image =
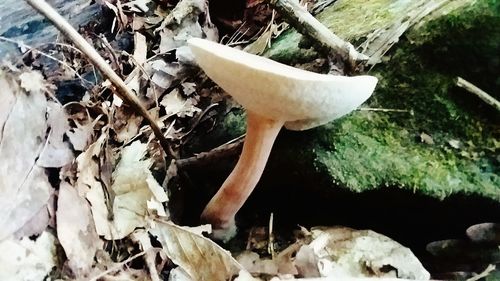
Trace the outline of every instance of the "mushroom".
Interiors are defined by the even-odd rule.
[[[371,95],[378,81],[374,76],[357,76],[351,77],[320,74],[299,69],[233,48],[200,38],[190,38],[188,44],[198,65],[205,71],[206,75],[221,87],[246,109],[247,125],[246,137],[241,155],[234,169],[202,212],[201,218],[203,222],[211,223],[214,230],[212,235],[215,239],[228,240],[236,233],[235,216],[257,184],[262,174],[274,142],[282,126],[291,130],[305,130],[321,125],[338,118],[354,110]]]

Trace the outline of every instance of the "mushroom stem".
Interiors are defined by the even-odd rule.
[[[237,212],[242,206],[257,184],[262,174],[274,142],[276,137],[285,121],[270,119],[251,112],[247,110],[247,129],[245,141],[241,155],[235,167],[216,194],[211,200],[205,208],[201,216],[202,221],[212,224],[214,231],[214,236],[222,236],[219,238],[230,238],[234,233],[236,229],[234,219]],[[219,234],[216,234],[217,229]]]

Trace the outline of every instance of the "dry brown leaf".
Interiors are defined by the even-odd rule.
[[[59,190],[57,214],[57,233],[58,239],[62,246],[68,259],[69,266],[73,272],[78,277],[86,277],[92,267],[96,250],[102,248],[103,243],[98,236],[93,221],[89,203],[79,194],[77,190],[66,182],[62,182]]]
[[[168,222],[157,222],[154,228],[150,229],[150,233],[158,238],[163,247],[163,250],[166,254],[174,263],[180,267],[194,280],[200,281],[207,280],[230,280],[231,277],[236,276],[242,268],[229,252],[225,250],[209,239],[184,228]]]
[[[113,179],[112,190],[114,194],[114,199],[112,203],[112,208],[113,214],[111,217],[105,202],[107,199],[102,188],[93,188],[87,193],[87,197],[92,205],[92,212],[97,230],[99,235],[103,235],[105,239],[110,240],[121,239],[127,236],[138,227],[143,227],[147,225],[147,218],[150,213],[147,206],[148,201],[153,202],[166,202],[168,197],[163,189],[154,178],[149,169],[152,164],[150,158],[145,158],[147,145],[135,140],[131,145],[124,148],[121,153],[121,157],[113,173]],[[161,212],[165,214],[163,207]],[[154,205],[158,207],[159,203]],[[110,217],[114,219],[109,220]]]
[[[43,91],[45,86],[39,81],[35,83],[35,79],[29,83],[25,83],[24,87],[30,89],[30,94],[23,90],[11,75],[0,72],[0,87],[2,91],[2,101],[0,119],[0,126],[3,130],[0,136],[0,171],[0,205],[2,209],[0,216],[0,241],[4,239],[22,227],[43,209],[47,203],[53,191],[44,169],[37,165],[36,161],[45,144],[47,102]]]
[[[55,237],[48,232],[44,232],[34,241],[27,237],[18,240],[13,238],[0,242],[0,280],[7,281],[22,281],[45,280],[45,278],[56,264],[56,256]]]

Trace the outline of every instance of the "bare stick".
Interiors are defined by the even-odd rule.
[[[350,43],[345,41],[336,35],[314,17],[303,7],[299,4],[297,0],[267,0],[270,4],[274,6],[278,12],[288,19],[289,23],[297,29],[301,33],[313,39],[322,49],[326,49],[330,54],[338,54],[351,69],[355,68],[356,64],[368,60],[367,56],[355,50],[354,46]]]
[[[240,138],[234,142],[222,145],[207,152],[200,153],[195,156],[183,159],[176,160],[177,167],[182,168],[188,168],[201,166],[210,165],[219,160],[228,157],[238,155],[243,147],[244,139]]]
[[[500,111],[500,102],[493,97],[476,86],[475,85],[460,77],[458,77],[456,83],[456,85],[479,97],[481,99],[488,104],[492,106],[497,110]]]
[[[54,9],[47,3],[43,0],[26,0],[26,2],[52,22],[62,33],[72,41],[81,52],[85,54],[88,58],[113,84],[117,89],[116,94],[123,100],[134,110],[144,117],[149,124],[164,150],[168,153],[170,157],[175,158],[175,154],[172,150],[166,138],[162,133],[160,128],[144,106],[140,102],[136,95],[130,90],[124,82],[113,70],[109,65],[89,43]]]

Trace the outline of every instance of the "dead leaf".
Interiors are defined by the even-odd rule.
[[[135,137],[136,137],[139,132],[140,126],[143,120],[143,117],[137,114],[126,107],[117,107],[114,113],[113,124],[113,128],[116,134],[116,140],[122,143],[126,143]]]
[[[100,117],[96,118],[96,120],[92,121],[87,110],[84,105],[80,104],[70,104],[65,107],[69,120],[72,120],[75,126],[68,131],[66,133],[75,150],[78,151],[84,151],[90,143],[92,138],[94,135],[94,127],[97,121],[98,122]],[[68,112],[73,111],[71,114]]]
[[[242,268],[229,252],[225,250],[209,239],[169,222],[157,222],[154,228],[150,229],[150,233],[155,236],[161,243],[166,254],[174,263],[180,267],[194,280],[200,281],[205,280],[228,280],[237,274]]]
[[[71,150],[68,142],[64,141],[64,137],[66,133],[70,128],[68,123],[68,119],[61,105],[55,102],[48,102],[47,106],[48,108],[48,118],[47,122],[50,129],[48,139],[44,148],[37,162],[40,166],[48,168],[59,168],[72,162],[74,158],[73,152]]]
[[[420,135],[421,142],[431,145],[434,145],[434,141],[433,138],[429,135],[423,132]]]
[[[44,232],[34,241],[27,237],[18,240],[13,238],[0,242],[0,280],[9,281],[22,281],[45,280],[46,276],[50,273],[53,267],[56,266],[56,256],[55,237],[48,232]]]
[[[460,149],[462,146],[461,142],[459,140],[451,139],[453,140],[449,140],[448,143],[451,147],[456,149]]]
[[[344,227],[334,227],[325,229],[316,228],[312,230],[314,240],[310,244],[302,246],[296,256],[295,264],[301,274],[305,277],[322,277],[337,278],[360,277],[393,277],[424,280],[430,280],[430,275],[410,250],[387,237],[369,230],[355,230]],[[315,276],[307,276],[310,274]]]
[[[36,161],[45,144],[47,102],[43,93],[32,84],[24,86],[34,91],[28,94],[20,87],[13,77],[0,71],[0,87],[2,91],[2,101],[0,119],[0,126],[3,130],[0,136],[0,171],[0,205],[2,209],[0,216],[0,241],[4,239],[19,229],[36,215],[45,207],[53,191],[44,169],[37,165]]]
[[[26,236],[39,235],[46,230],[47,226],[51,223],[51,215],[47,207],[52,206],[52,200],[54,196],[52,195],[50,198],[46,207],[44,207],[36,214],[26,223],[18,230],[14,234],[14,238],[20,239]]]
[[[202,111],[194,105],[192,99],[186,99],[182,97],[178,89],[171,90],[171,92],[164,96],[160,104],[164,106],[166,111],[166,114],[169,115],[175,114],[180,117],[184,117],[187,116],[191,117],[197,112]]]
[[[27,71],[19,75],[20,84],[23,89],[28,92],[31,92],[35,94],[41,94],[46,88],[47,87],[45,82],[41,73],[37,71]]]
[[[123,4],[123,7],[126,7],[130,9],[130,11],[135,12],[140,12],[145,13],[149,11],[149,9],[148,4],[152,1],[150,0],[133,0]]]
[[[266,274],[274,276],[278,274],[278,265],[276,261],[268,258],[260,258],[259,254],[251,251],[245,251],[236,257],[237,260],[248,272],[258,274]]]
[[[148,213],[147,201],[158,202],[162,203],[167,201],[168,197],[163,189],[154,178],[149,169],[152,165],[151,160],[145,157],[147,145],[139,141],[135,141],[130,145],[124,148],[121,153],[121,158],[116,167],[113,173],[113,183],[111,188],[114,193],[114,199],[112,203],[112,207],[113,215],[110,214],[104,203],[107,199],[102,188],[93,188],[87,193],[87,197],[92,205],[92,212],[97,230],[99,235],[103,235],[105,239],[110,240],[121,239],[130,234],[135,228],[146,226]]]
[[[168,89],[172,85],[175,80],[179,79],[178,74],[181,70],[180,64],[176,63],[167,63],[163,60],[155,60],[145,64],[145,68],[147,73],[151,78],[152,82],[159,87],[164,89]]]
[[[69,266],[77,277],[86,277],[92,267],[96,250],[102,248],[103,243],[98,236],[93,221],[89,203],[79,194],[77,190],[66,182],[62,182],[59,190],[57,214],[57,233],[58,239],[62,246],[65,252],[69,262]]]
[[[196,84],[191,82],[185,82],[181,84],[181,85],[183,89],[183,93],[185,96],[189,96],[194,93],[196,92]]]

